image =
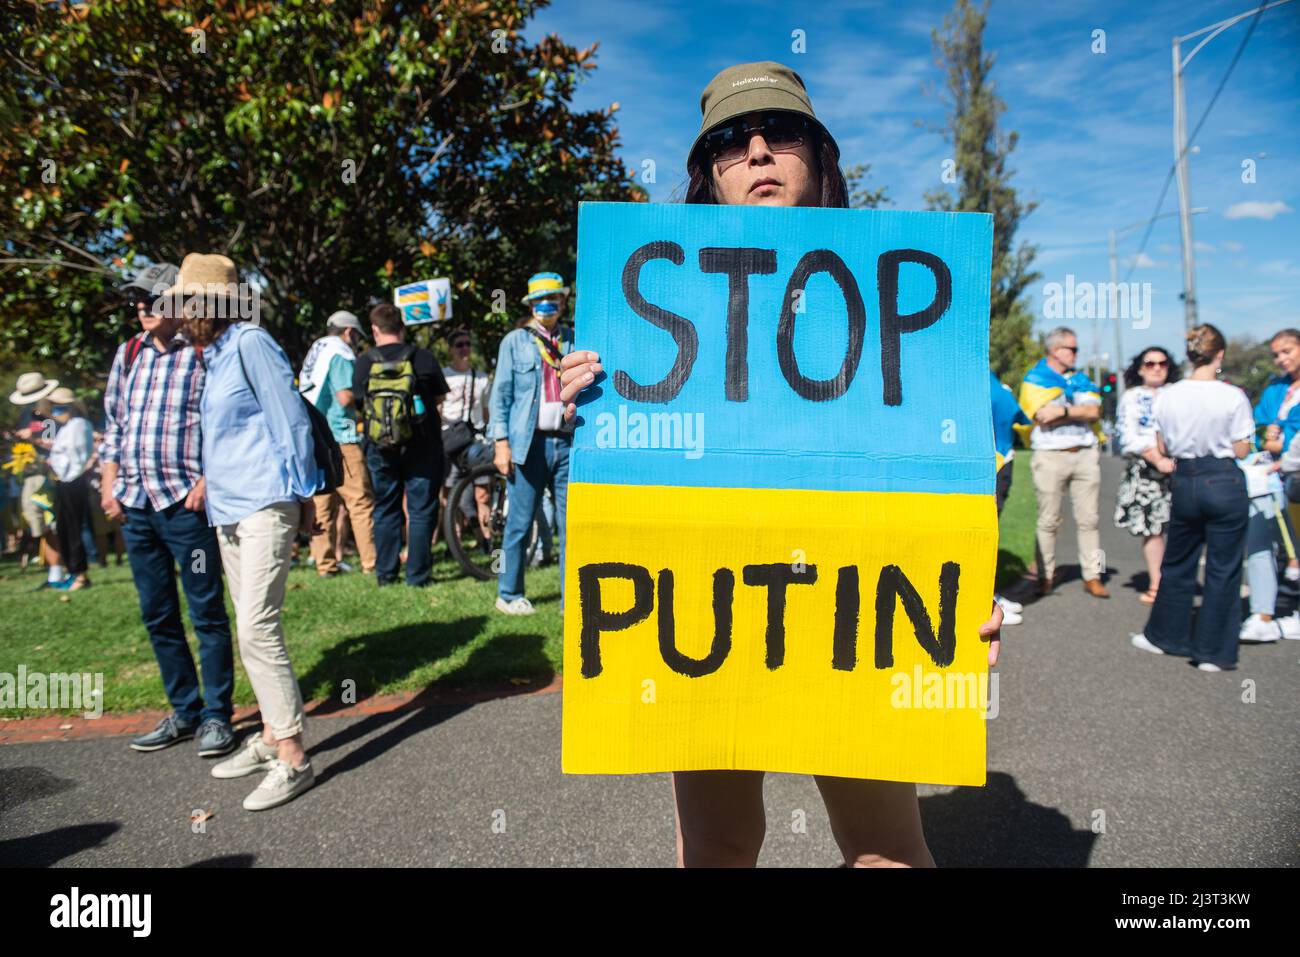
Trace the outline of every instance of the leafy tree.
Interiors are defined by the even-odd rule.
[[[1010,155],[1017,145],[1018,133],[1000,131],[999,120],[1006,108],[990,77],[996,58],[984,50],[983,37],[989,3],[977,6],[966,0],[958,0],[932,38],[936,62],[945,72],[945,83],[940,95],[947,108],[946,140],[953,145],[957,191],[955,196],[945,188],[925,194],[929,208],[950,211],[975,211],[991,213],[994,221],[990,331],[990,359],[993,370],[1009,385],[1016,389],[1028,366],[1039,357],[1031,334],[1033,315],[1023,298],[1027,288],[1041,276],[1030,268],[1036,251],[1032,245],[1013,243],[1020,221],[1036,207],[1036,202],[1021,202],[1011,182]]]
[[[1229,338],[1222,367],[1224,379],[1244,389],[1253,403],[1257,401],[1264,388],[1278,371],[1273,361],[1269,342],[1255,340],[1247,335],[1235,338]]]
[[[53,361],[86,381],[105,372],[113,348],[132,328],[113,290],[127,272],[156,260],[177,263],[189,251],[224,252],[262,292],[263,320],[292,354],[300,355],[332,311],[390,299],[393,285],[435,275],[453,278],[455,321],[474,327],[487,351],[509,327],[529,273],[548,268],[572,276],[578,200],[633,199],[628,174],[616,157],[615,109],[576,112],[570,105],[576,85],[593,66],[592,49],[578,50],[552,35],[529,45],[519,30],[546,0],[448,0],[421,2],[358,0],[120,0],[90,4],[1,2],[0,61],[7,74],[0,107],[0,352]]]
[[[870,164],[857,164],[843,171],[851,208],[878,208],[891,203],[886,187],[870,187],[866,186],[870,173]]]

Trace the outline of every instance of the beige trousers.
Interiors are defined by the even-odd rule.
[[[219,548],[230,596],[236,612],[236,629],[241,659],[257,699],[262,718],[278,741],[302,733],[304,726],[304,708],[299,686],[287,653],[281,617],[295,534],[300,520],[300,507],[297,501],[270,505],[236,523],[218,527]]]
[[[1037,495],[1037,543],[1043,566],[1039,571],[1040,579],[1050,580],[1056,569],[1056,539],[1062,521],[1061,508],[1068,489],[1077,529],[1078,557],[1083,580],[1099,579],[1104,569],[1104,556],[1101,550],[1098,526],[1100,480],[1099,449],[1094,446],[1071,452],[1044,450],[1035,450],[1032,455],[1031,470]]]
[[[360,443],[341,444],[344,479],[343,484],[334,491],[314,496],[317,524],[323,530],[311,538],[311,551],[318,574],[328,574],[336,570],[341,553],[336,544],[336,525],[339,518],[340,502],[346,507],[364,573],[372,573],[377,560],[373,534],[373,511],[374,499],[367,466]]]

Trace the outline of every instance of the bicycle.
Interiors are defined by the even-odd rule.
[[[451,488],[443,514],[443,536],[451,555],[467,574],[479,580],[489,580],[497,577],[503,554],[504,535],[509,506],[506,478],[491,464],[469,465],[471,446],[457,455],[454,461],[461,475]],[[542,543],[537,519],[535,519],[525,553],[525,562],[531,563]],[[488,492],[484,512],[481,519],[475,489],[484,478]]]

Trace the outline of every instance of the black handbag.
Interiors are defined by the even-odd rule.
[[[476,442],[477,433],[470,420],[476,376],[476,370],[471,369],[471,375],[466,390],[463,413],[465,418],[442,428],[441,436],[444,456],[447,461],[453,459]]]
[[[453,459],[475,442],[476,435],[470,423],[462,420],[443,428],[441,433],[444,456],[449,459]]]

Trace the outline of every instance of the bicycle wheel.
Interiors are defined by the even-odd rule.
[[[450,491],[443,517],[444,539],[452,556],[467,574],[480,580],[489,580],[496,577],[504,536],[506,514],[507,486],[505,478],[491,465],[481,465],[463,474]],[[478,517],[478,505],[475,495],[476,482],[488,477],[488,518],[485,530]]]

